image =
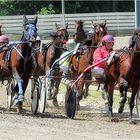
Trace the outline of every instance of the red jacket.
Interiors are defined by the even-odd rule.
[[[92,60],[93,60],[92,64],[96,63],[103,59],[103,58],[107,57],[107,55],[113,50],[109,50],[104,46],[101,47],[96,49],[93,54]],[[103,62],[101,63],[100,63],[97,65],[95,66],[102,68],[104,68],[104,62]]]

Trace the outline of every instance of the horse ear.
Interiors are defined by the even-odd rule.
[[[59,27],[57,23],[55,23],[56,28],[58,31],[60,27]]]
[[[96,25],[97,24],[93,21],[92,22],[91,20],[92,24],[93,29]]]
[[[36,16],[34,20],[35,26],[37,24],[38,16]]]
[[[23,16],[23,25],[25,25],[28,21],[27,17],[24,15]]]
[[[106,25],[107,21],[105,20],[103,24],[104,28]]]
[[[66,23],[65,26],[66,29],[68,29],[68,23]]]

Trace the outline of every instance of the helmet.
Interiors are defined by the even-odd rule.
[[[76,41],[75,43],[74,39],[70,39],[66,42],[66,46],[67,50],[71,51],[72,50],[75,48],[76,44]]]
[[[9,40],[7,36],[5,35],[1,35],[0,38],[0,43],[9,43]]]
[[[105,35],[102,39],[102,43],[105,42],[114,42],[114,39],[112,35]]]
[[[37,36],[36,40],[41,40],[39,36]]]

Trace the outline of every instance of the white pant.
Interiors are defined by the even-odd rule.
[[[68,67],[64,65],[60,65],[60,69],[62,70],[64,75],[67,74],[68,74]]]
[[[104,69],[99,67],[95,67],[91,70],[93,79],[95,78],[95,79],[104,77]]]

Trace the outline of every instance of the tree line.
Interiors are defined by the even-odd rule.
[[[4,1],[0,1],[0,16],[15,15],[24,15],[22,14],[28,15],[32,15],[36,14],[40,15],[53,14],[60,14],[62,10],[61,9],[61,0],[57,1],[48,0],[46,1],[34,1],[36,0],[28,1],[19,1],[21,0],[14,1],[2,0]],[[125,1],[115,0],[105,1],[101,0],[91,1],[71,1],[65,0],[65,13],[88,13],[107,12],[133,12],[134,10],[134,0]]]

